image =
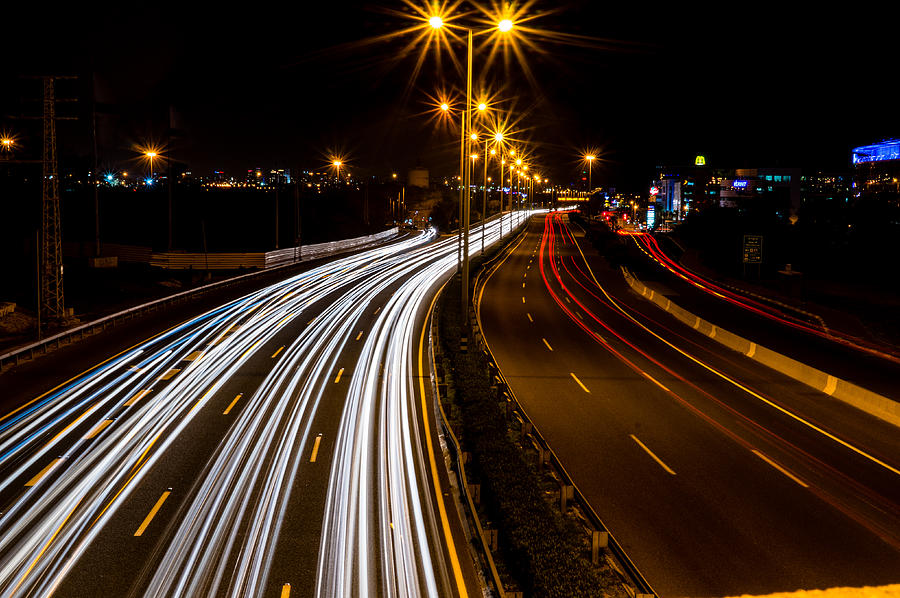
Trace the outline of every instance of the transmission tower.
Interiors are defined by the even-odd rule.
[[[63,267],[61,247],[61,225],[57,151],[55,77],[43,77],[42,115],[43,125],[42,184],[42,215],[41,308],[46,321],[62,319],[65,315],[63,279]]]
[[[23,76],[22,79],[40,79],[43,85],[42,102],[42,116],[21,116],[22,119],[41,119],[43,123],[43,151],[41,160],[26,159],[6,160],[11,163],[28,164],[40,162],[42,166],[42,235],[39,273],[41,279],[39,284],[40,294],[38,304],[39,320],[51,321],[65,318],[65,309],[63,287],[63,266],[61,246],[61,226],[56,126],[56,120],[77,120],[77,117],[67,116],[60,117],[56,115],[56,103],[61,102],[76,102],[75,98],[57,99],[55,92],[55,81],[62,79],[78,79],[74,76]]]

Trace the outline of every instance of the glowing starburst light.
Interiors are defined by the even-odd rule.
[[[155,171],[159,168],[159,161],[165,162],[166,158],[165,153],[165,148],[162,146],[153,142],[150,142],[144,145],[136,145],[133,149],[138,153],[137,160],[146,164],[148,170],[149,178],[152,179]]]

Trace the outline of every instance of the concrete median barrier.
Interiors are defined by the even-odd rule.
[[[735,351],[812,388],[888,422],[896,426],[900,426],[900,402],[873,392],[850,382],[846,381],[753,342],[721,328],[682,308],[660,293],[648,287],[623,267],[622,272],[626,281],[632,289],[683,323],[697,330],[726,347]]]

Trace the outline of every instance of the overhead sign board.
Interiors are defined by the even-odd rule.
[[[743,240],[743,263],[757,264],[761,264],[762,260],[762,247],[763,237],[760,235],[744,235]]]

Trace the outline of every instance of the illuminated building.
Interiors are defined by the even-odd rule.
[[[783,168],[749,168],[751,169],[736,169],[733,177],[725,178],[721,183],[719,204],[724,207],[751,208],[764,203],[768,204],[780,218],[787,218],[796,214],[801,202],[801,174],[799,169]]]
[[[657,209],[662,213],[657,213],[657,221],[678,221],[683,219],[690,211],[718,203],[719,195],[718,181],[723,178],[708,166],[705,155],[697,155],[690,164],[657,166],[657,178],[652,182],[657,191],[655,198]]]
[[[802,203],[817,203],[823,201],[848,201],[850,195],[851,175],[847,172],[832,172],[816,171],[801,175],[801,183],[800,190]]]
[[[273,184],[277,183],[282,185],[291,183],[292,181],[290,169],[271,169],[268,175],[266,184]]]
[[[263,172],[259,167],[254,169],[248,169],[245,181],[246,185],[254,186],[262,183]]]
[[[888,139],[875,144],[857,147],[852,150],[851,158],[854,169],[853,184],[855,197],[872,197],[877,196],[896,201],[900,195],[900,152],[900,139]]]

